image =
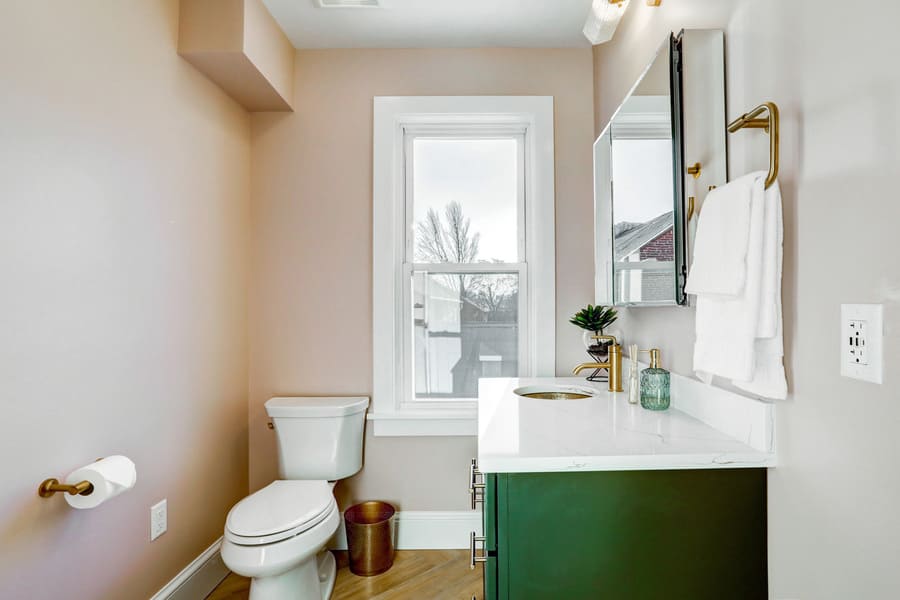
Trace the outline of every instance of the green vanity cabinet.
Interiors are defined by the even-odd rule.
[[[592,600],[596,599],[699,600],[767,599],[767,560],[766,473],[764,469],[707,469],[703,470],[623,471],[485,474],[484,503],[484,564],[485,600]]]

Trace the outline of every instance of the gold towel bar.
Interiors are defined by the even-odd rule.
[[[71,495],[88,495],[92,493],[94,489],[93,485],[88,481],[84,481],[74,484],[61,484],[56,478],[49,478],[42,482],[38,489],[38,495],[43,498],[51,497],[58,492],[65,492]]]
[[[770,187],[777,179],[779,164],[779,113],[777,105],[772,102],[765,102],[729,123],[727,127],[730,134],[744,128],[763,128],[770,136],[770,152],[769,169],[765,184],[766,188]],[[763,112],[768,112],[767,118],[759,118]]]
[[[728,132],[732,133],[745,128],[755,128],[764,129],[769,135],[770,147],[769,168],[765,183],[765,188],[769,188],[777,179],[779,167],[779,111],[777,105],[773,102],[765,102],[734,120],[727,125]],[[699,207],[695,206],[697,199],[693,196],[688,196],[687,221],[700,212]],[[686,171],[696,179],[700,176],[702,166],[699,162],[687,167]],[[712,191],[717,187],[711,184],[708,189]],[[765,112],[769,113],[766,118],[759,117]]]

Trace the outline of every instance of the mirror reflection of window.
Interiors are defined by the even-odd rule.
[[[675,256],[673,194],[673,150],[671,132],[670,103],[668,95],[632,95],[614,117],[611,129],[611,177],[613,184],[613,252],[615,268],[615,303],[672,303],[675,298],[674,264]]]
[[[615,187],[613,250],[617,268],[617,299],[622,302],[662,302],[674,300],[674,289],[672,269],[674,264],[674,220],[672,203],[671,139],[614,139],[612,146],[612,170]]]

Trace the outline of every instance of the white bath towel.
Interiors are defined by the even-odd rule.
[[[711,294],[737,296],[745,286],[750,221],[752,188],[755,181],[755,174],[743,177],[710,192],[706,198],[699,216],[694,245],[694,257],[686,285],[686,292],[690,294]]]
[[[761,293],[759,318],[754,350],[754,371],[750,380],[736,380],[732,382],[739,388],[759,396],[774,399],[785,399],[787,395],[787,384],[783,361],[783,321],[781,293],[783,258],[783,227],[782,200],[779,186],[776,180],[765,192],[765,221],[764,228]]]
[[[724,377],[743,390],[770,398],[786,398],[781,317],[781,296],[782,226],[780,191],[776,182],[767,191],[764,187],[766,172],[756,172],[741,178],[720,188],[724,191],[733,185],[750,190],[745,237],[737,234],[730,238],[715,234],[709,229],[722,220],[714,213],[714,219],[700,220],[697,233],[694,264],[701,260],[701,275],[693,287],[697,291],[696,338],[694,353],[694,371],[703,380],[710,383],[713,376]],[[729,261],[743,252],[743,286],[735,293],[727,294],[724,286],[715,284],[714,267],[702,265],[723,256]],[[702,211],[712,208],[718,212],[727,212],[717,203],[741,198],[740,193],[708,195]],[[734,249],[730,245],[743,245],[746,238],[746,247]],[[734,277],[729,284],[734,289]],[[695,268],[692,264],[690,279]]]

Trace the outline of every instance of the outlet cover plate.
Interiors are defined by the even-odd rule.
[[[841,304],[841,343],[840,347],[841,375],[878,384],[882,384],[883,374],[883,304]]]
[[[167,499],[164,499],[159,502],[150,508],[150,540],[152,541],[156,539],[167,531]]]

